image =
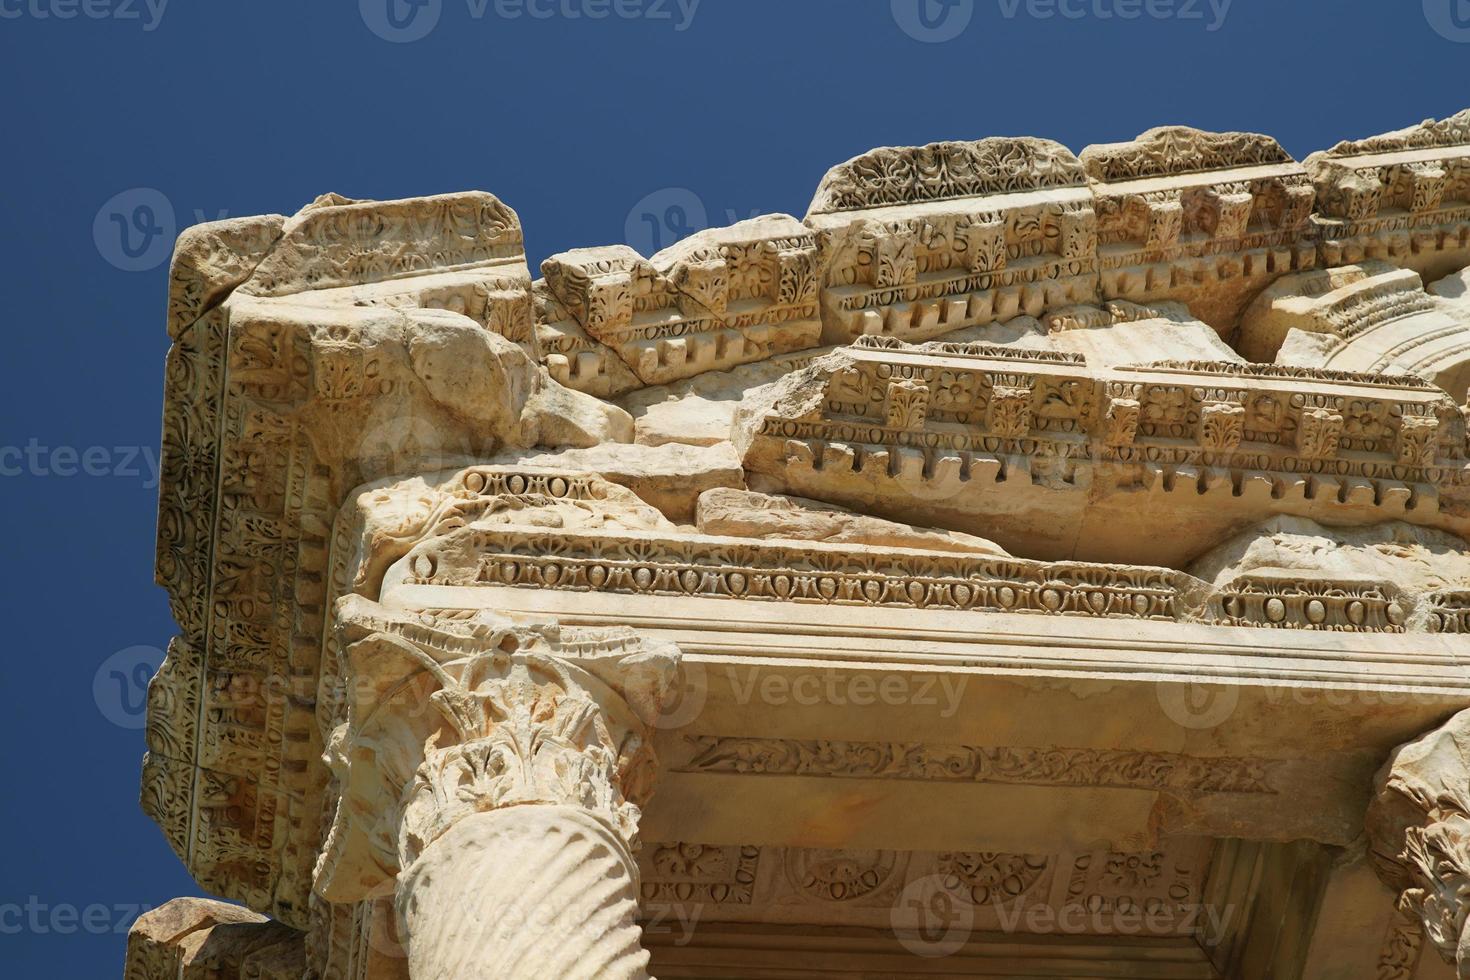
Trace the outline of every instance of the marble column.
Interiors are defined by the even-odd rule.
[[[638,923],[637,823],[657,774],[648,729],[677,669],[677,651],[621,630],[580,630],[394,617],[364,601],[342,610],[347,716],[336,729],[327,755],[338,782],[339,802],[325,853],[317,869],[316,891],[330,901],[359,900],[392,890],[413,980],[555,977],[633,980],[649,976]]]

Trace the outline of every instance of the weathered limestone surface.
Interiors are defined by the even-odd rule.
[[[125,980],[152,980],[163,977],[193,980],[299,980],[306,968],[303,934],[238,906],[202,899],[176,899],[139,917],[129,934]]]
[[[349,904],[395,889],[400,932],[409,937],[409,974],[442,978],[573,976],[627,978],[647,976],[639,940],[634,859],[639,811],[652,789],[656,769],[647,730],[678,664],[673,648],[642,642],[626,631],[569,631],[554,627],[535,629],[471,620],[440,628],[388,614],[364,599],[339,606],[348,694],[344,720],[334,730],[326,751],[341,795],[316,873],[315,892],[327,901]]]
[[[1459,533],[1470,531],[1464,416],[1445,391],[1415,377],[1358,376],[1307,369],[1222,362],[1176,362],[1095,370],[1077,355],[965,344],[914,345],[867,337],[766,388],[740,407],[734,437],[754,488],[822,499],[907,523],[940,524],[995,540],[1013,553],[1053,559],[1118,560],[1180,567],[1233,533],[1281,512],[1341,525],[1402,519]],[[1192,530],[1187,536],[1150,535],[1161,513]]]
[[[935,529],[914,527],[881,520],[833,506],[801,498],[774,496],[727,489],[712,489],[701,494],[698,503],[698,528],[703,534],[770,539],[788,539],[862,545],[877,548],[907,548],[998,555],[1006,553],[993,543],[973,536]]]
[[[1050,140],[999,137],[868,151],[827,172],[804,219],[774,214],[699,233],[652,257],[612,244],[552,255],[533,281],[516,212],[481,191],[382,203],[325,195],[295,215],[232,219],[186,230],[172,264],[157,571],[181,631],[151,688],[142,802],[200,886],[239,905],[180,900],[143,918],[129,940],[127,975],[434,980],[457,978],[836,975],[1123,976],[1209,980],[1434,980],[1444,958],[1468,978],[1465,710],[1470,704],[1470,110],[1294,161],[1270,136],[1166,127],[1076,153]]]
[[[603,446],[552,453],[538,452],[520,452],[504,458],[529,467],[595,473],[612,482],[624,486],[676,523],[692,524],[698,495],[705,490],[718,487],[739,488],[744,487],[744,473],[737,453],[727,440],[708,446],[667,443],[656,446],[636,445]]]
[[[1456,977],[1470,977],[1470,848],[1470,713],[1461,712],[1441,728],[1397,750],[1375,781],[1375,795],[1367,823],[1375,864],[1381,879],[1400,895],[1401,909],[1418,919],[1430,944],[1448,962],[1457,964]]]
[[[1464,304],[1426,292],[1418,273],[1375,260],[1281,279],[1258,298],[1241,322],[1241,350],[1253,359],[1363,373],[1409,374],[1427,379],[1459,397],[1470,387],[1470,333]]]

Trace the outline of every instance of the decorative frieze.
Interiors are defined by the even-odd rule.
[[[940,909],[961,910],[976,930],[989,933],[1025,931],[1034,939],[1047,934],[1147,936],[1156,939],[1193,935],[1212,940],[1209,913],[1225,919],[1227,911],[1204,908],[1204,892],[1212,861],[1212,841],[1179,837],[1154,850],[1119,850],[1104,846],[1091,850],[1036,854],[986,850],[937,851],[670,843],[647,846],[642,861],[645,922],[650,930],[713,923],[787,923],[794,919],[832,926],[873,927],[886,931],[911,927],[915,895],[927,899]]]
[[[818,345],[820,338],[817,305],[820,285],[815,243],[811,231],[790,217],[769,216],[722,229],[703,232],[647,261],[625,245],[576,250],[551,257],[542,266],[549,291],[589,337],[616,352],[642,384],[662,384],[710,371],[719,371]],[[579,366],[575,378],[595,377]]]
[[[1445,633],[1470,634],[1470,590],[1441,591],[1431,596],[1430,605],[1431,628],[1436,632]]]
[[[1309,157],[1305,164],[1316,187],[1317,213],[1313,218],[1321,243],[1321,257],[1328,266],[1355,264],[1366,259],[1385,259],[1435,278],[1452,270],[1470,257],[1470,114],[1470,109],[1441,121],[1430,120],[1408,129],[1364,140],[1346,141]]]
[[[761,849],[753,846],[720,846],[684,843],[670,843],[646,846],[641,863],[643,869],[641,895],[645,904],[662,905],[676,902],[702,905],[751,904],[753,897],[756,869],[761,856]]]
[[[1047,140],[994,138],[970,142],[940,142],[917,148],[878,148],[831,169],[823,178],[808,213],[816,215],[1043,190],[1085,187],[1087,177],[1076,157],[1059,144]]]
[[[1168,753],[1064,748],[988,747],[718,736],[687,736],[687,759],[673,761],[674,771],[694,773],[727,773],[847,778],[984,782],[1019,785],[1129,789],[1160,789],[1184,793],[1274,794],[1283,790],[1272,782],[1273,763],[1266,759],[1197,757]]]
[[[649,259],[619,245],[553,256],[533,285],[510,207],[485,193],[358,203],[329,194],[292,217],[245,218],[190,229],[180,241],[171,280],[157,575],[181,629],[150,692],[142,803],[201,886],[312,934],[312,965],[366,962],[338,956],[384,914],[409,939],[415,977],[461,977],[491,948],[542,975],[586,966],[615,978],[644,976],[635,917],[642,902],[712,904],[755,916],[776,905],[887,913],[919,868],[970,903],[1031,902],[1118,911],[1161,897],[1198,895],[1197,866],[1159,849],[1085,854],[662,843],[646,859],[641,887],[632,854],[655,771],[648,716],[671,681],[672,652],[626,632],[505,622],[496,608],[573,608],[580,619],[655,618],[692,632],[700,615],[750,633],[789,614],[802,630],[822,625],[824,650],[913,618],[936,629],[1012,632],[1049,620],[1119,689],[1156,670],[1174,630],[1203,638],[1189,676],[1224,676],[1228,649],[1252,649],[1242,629],[1381,635],[1344,639],[1339,661],[1289,670],[1337,679],[1381,661],[1405,676],[1448,678],[1456,660],[1447,635],[1470,632],[1462,543],[1422,529],[1470,533],[1463,323],[1451,286],[1430,296],[1418,274],[1470,261],[1467,116],[1341,147],[1299,166],[1270,138],[1170,128],[1079,156],[1046,140],[996,139],[874,151],[829,172],[806,220],[771,216],[699,234]],[[1237,812],[1279,813],[1296,785],[1298,756],[1234,740],[1258,719],[1242,719],[1205,747],[905,730],[888,741],[823,740],[812,728],[743,727],[659,743],[687,783],[724,783],[701,775],[927,782],[1148,794],[1188,812],[1160,815],[1158,827],[1234,826]],[[1387,793],[1428,815],[1383,857],[1440,948],[1454,947],[1454,793],[1433,799],[1397,775]],[[736,406],[703,427],[718,477],[667,467],[655,474],[631,415],[601,400],[698,376],[718,376],[646,396]],[[698,498],[707,485],[791,494],[734,530],[703,534]],[[1368,737],[1331,735],[1322,761],[1340,786]],[[1337,657],[1327,642],[1277,632],[1270,649]],[[496,931],[519,916],[553,911],[548,929]],[[575,458],[514,462],[530,448],[588,450]],[[1198,321],[1207,321],[1248,355],[1287,363],[1247,364]],[[1306,529],[1262,526],[1278,514],[1308,519]],[[1242,320],[1239,305],[1264,287],[1274,290]],[[1406,266],[1339,267],[1353,256]],[[1352,834],[1320,817],[1320,839]]]
[[[944,553],[886,556],[868,548],[667,535],[649,532],[586,534],[475,525],[418,545],[401,564],[401,585],[520,588],[599,592],[643,596],[678,596],[746,601],[934,609],[1177,620],[1190,616],[1192,580],[1166,569],[1055,563]]]
[[[1148,131],[1130,143],[1089,146],[1079,156],[1093,183],[1098,218],[1099,264],[1102,297],[1146,300],[1176,297],[1190,303],[1219,329],[1226,329],[1250,291],[1281,275],[1313,267],[1316,256],[1309,220],[1316,195],[1304,169],[1270,137],[1244,133],[1211,133],[1185,127],[1166,127]],[[1233,294],[1229,302],[1212,301],[1211,293]]]
[[[961,529],[1006,543],[1002,525],[986,517],[998,508],[1010,513],[1029,500],[1061,528],[1069,518],[1044,491],[1116,485],[1118,506],[1128,506],[1124,492],[1144,487],[1196,496],[1218,492],[1232,499],[1216,516],[1233,509],[1246,524],[1283,512],[1325,517],[1336,509],[1379,508],[1383,520],[1405,520],[1462,532],[1467,528],[1444,502],[1470,497],[1465,418],[1446,392],[1420,379],[1228,362],[1165,362],[1143,367],[1092,368],[1080,359],[1015,349],[947,344],[907,345],[889,338],[863,340],[828,357],[743,413],[737,437],[747,468],[778,482],[785,492],[863,508],[893,502],[880,515],[913,522],[922,500]],[[1123,552],[1136,561],[1174,564],[1180,559],[1140,548]],[[891,412],[898,391],[905,405],[924,404],[922,414]],[[1110,504],[1094,489],[1091,506]]]
[[[1241,627],[1375,633],[1460,630],[1462,601],[1451,591],[1424,597],[1404,593],[1389,568],[1367,575],[1341,573],[1317,575],[1282,570],[1218,576],[1213,585],[1169,569],[1065,562],[1046,563],[982,553],[929,550],[921,542],[889,555],[860,544],[766,540],[652,529],[600,530],[598,512],[613,516],[622,506],[601,482],[574,475],[481,466],[460,474],[438,505],[421,507],[422,520],[403,530],[385,561],[398,559],[384,586],[546,590],[642,597],[1090,617],[1118,617]],[[493,515],[522,506],[544,510],[518,526]],[[533,525],[553,518],[565,526],[550,532]],[[328,645],[328,665],[336,663],[337,653]],[[570,526],[582,514],[589,527]]]
[[[864,335],[920,340],[962,328],[1088,301],[1095,293],[1097,232],[1085,174],[1078,159],[1061,145],[1044,140],[995,138],[968,143],[944,143],[908,150],[880,149],[833,169],[823,180],[806,221],[817,233],[820,248],[824,336],[827,343],[845,343]]]

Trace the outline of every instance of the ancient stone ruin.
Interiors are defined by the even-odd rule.
[[[377,203],[327,195],[298,212],[199,225],[181,236],[172,267],[157,571],[181,631],[151,689],[141,802],[210,900],[181,899],[142,918],[128,941],[129,980],[810,977],[1115,977],[1184,980],[1470,979],[1470,406],[1470,111],[1293,160],[1271,137],[1170,127],[1078,153],[1044,139],[998,138],[874,150],[830,170],[804,219],[775,214],[699,233],[650,258],[618,244],[554,254],[532,279],[516,212],[486,192]]]

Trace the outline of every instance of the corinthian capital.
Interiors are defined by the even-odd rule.
[[[1377,778],[1366,824],[1378,876],[1401,895],[1401,906],[1419,917],[1426,936],[1448,963],[1456,964],[1460,980],[1470,980],[1470,844],[1470,710],[1456,715],[1443,727],[1397,749]]]
[[[468,817],[508,808],[540,805],[572,808],[605,829],[629,854],[635,847],[640,808],[652,792],[656,766],[648,726],[677,669],[678,653],[672,645],[645,641],[626,629],[579,629],[398,615],[354,596],[339,609],[348,713],[328,745],[327,760],[337,780],[339,799],[327,846],[317,869],[316,890],[331,901],[353,901],[383,892],[432,845]]]

